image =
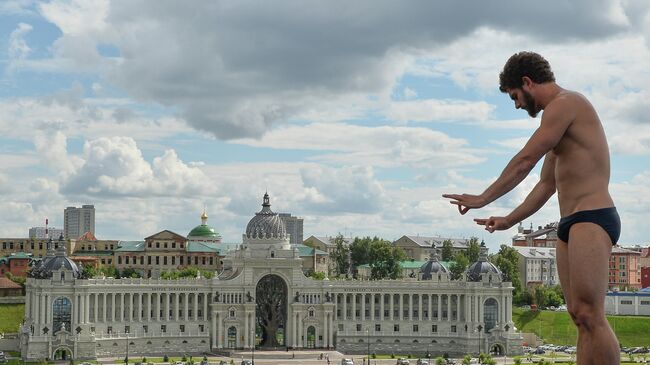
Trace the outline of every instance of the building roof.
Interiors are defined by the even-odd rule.
[[[77,241],[98,241],[97,239],[92,232],[86,232],[78,238]]]
[[[526,258],[537,259],[555,259],[555,248],[549,247],[531,247],[513,246],[514,249],[522,256]]]
[[[207,224],[205,225],[202,224],[195,227],[189,232],[187,237],[189,238],[194,237],[219,237],[219,233],[215,231],[216,230]]]
[[[405,261],[400,261],[399,264],[402,269],[419,269],[429,261],[413,260],[403,260]],[[358,265],[359,268],[368,268],[371,266],[368,264]],[[440,262],[445,268],[448,266],[449,262]]]
[[[0,277],[0,289],[23,289],[21,288],[23,287],[18,284],[5,277]]]
[[[198,253],[201,252],[206,252],[210,253],[213,252],[218,255],[222,255],[222,248],[217,244],[205,242],[187,242],[187,252],[194,252]]]
[[[118,247],[113,251],[117,252],[143,252],[145,248],[145,241],[120,241],[118,243]]]
[[[285,239],[287,236],[286,226],[281,217],[270,209],[271,205],[268,193],[265,193],[263,197],[262,210],[256,213],[254,217],[249,222],[246,229],[246,237],[256,239],[268,238],[281,239]]]
[[[313,236],[313,235],[308,238],[305,241],[310,239],[313,238],[321,242],[322,243],[327,246],[333,246],[335,245],[334,240],[335,242],[336,237],[328,236]],[[347,245],[349,245],[353,242],[353,238],[349,237],[343,237],[343,242]]]
[[[91,257],[106,256],[113,256],[113,251],[107,250],[94,250],[90,251],[76,251],[71,255],[76,257],[79,256],[87,256]]]
[[[314,256],[314,251],[317,256],[324,256],[329,255],[325,252],[308,246],[302,245],[298,245],[299,253],[300,257],[306,257]]]
[[[623,248],[617,245],[614,245],[612,248],[612,254],[618,254],[637,255],[641,255],[641,253],[637,251],[630,250],[625,248]]]
[[[421,247],[426,247],[430,248],[434,243],[436,247],[442,247],[444,241],[449,240],[452,242],[453,248],[457,248],[464,249],[468,247],[469,243],[469,239],[451,238],[442,237],[424,236],[420,236],[418,235],[414,236],[408,235],[404,235],[400,239],[405,237],[415,243]]]

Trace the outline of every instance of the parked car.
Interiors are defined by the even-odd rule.
[[[538,348],[536,349],[531,353],[536,354],[545,354],[545,350],[541,348]]]
[[[240,364],[241,365],[252,365],[252,362],[249,360],[242,360]]]
[[[343,358],[341,361],[341,365],[354,365],[354,363],[352,359],[347,358]]]
[[[429,365],[429,364],[428,360],[424,359],[418,359],[416,363],[418,365]]]
[[[405,358],[398,358],[396,364],[397,365],[409,365],[409,360]]]

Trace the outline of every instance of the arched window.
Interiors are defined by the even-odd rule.
[[[232,326],[233,327],[229,327],[227,332],[228,340],[228,348],[236,348],[237,332],[237,331],[236,327]]]
[[[60,297],[55,299],[53,303],[53,325],[54,331],[59,331],[64,325],[66,330],[70,331],[71,327],[71,303],[69,299],[65,297]]]
[[[485,332],[487,332],[493,328],[494,328],[498,319],[498,304],[495,298],[488,298],[484,303],[484,314]]]
[[[307,347],[310,348],[315,348],[316,336],[316,331],[314,326],[309,326],[307,330]]]

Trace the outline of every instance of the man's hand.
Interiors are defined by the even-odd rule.
[[[485,199],[481,195],[461,194],[443,194],[442,196],[445,198],[451,199],[450,203],[458,206],[458,210],[461,215],[465,214],[471,209],[475,209],[480,208],[486,205]]]
[[[487,219],[483,219],[475,218],[474,221],[479,225],[485,226],[485,230],[491,233],[498,230],[506,230],[512,227],[512,225],[507,218],[503,217],[491,217]]]

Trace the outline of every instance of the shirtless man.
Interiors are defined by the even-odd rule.
[[[444,194],[443,197],[451,199],[450,203],[457,205],[460,214],[485,206],[513,189],[524,179],[544,155],[544,160],[539,181],[521,204],[505,217],[496,216],[473,220],[491,233],[497,230],[507,230],[539,210],[557,190],[561,217],[556,248],[559,277],[569,312],[578,330],[577,361],[579,365],[596,364],[619,365],[620,351],[618,342],[605,317],[604,304],[608,281],[608,262],[613,244],[617,243],[620,233],[620,220],[609,192],[610,164],[608,146],[601,122],[594,108],[582,94],[564,89],[557,85],[549,64],[542,56],[531,52],[522,52],[514,55],[507,61],[500,75],[500,90],[510,96],[517,109],[525,109],[532,118],[544,109],[540,125],[523,148],[512,158],[498,178],[481,195],[461,194]]]

